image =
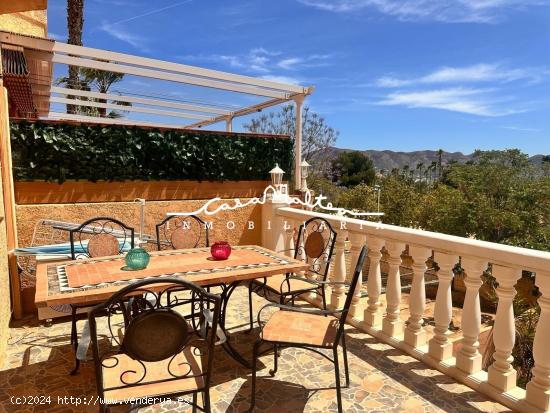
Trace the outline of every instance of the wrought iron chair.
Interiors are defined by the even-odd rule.
[[[209,247],[209,232],[208,227],[204,221],[195,215],[188,216],[169,216],[156,226],[157,250],[174,249],[179,249],[203,247]]]
[[[325,287],[332,258],[337,234],[328,221],[322,218],[314,217],[300,225],[294,251],[294,258],[307,262],[310,266],[307,272],[307,277],[290,274],[283,274],[251,281],[249,285],[249,312],[250,332],[253,328],[253,316],[252,293],[256,293],[271,301],[277,301],[284,305],[290,302],[294,305],[295,299],[301,295],[312,292],[317,294],[321,297],[324,311],[327,309]]]
[[[134,248],[134,229],[125,225],[121,221],[108,217],[95,217],[84,222],[77,227],[69,231],[69,239],[71,247],[71,253],[72,259],[85,258],[94,258],[122,254],[124,247]],[[78,348],[78,335],[77,328],[78,310],[81,309],[91,308],[95,303],[88,303],[84,305],[70,304],[71,312],[71,343],[74,349],[76,355]],[[72,376],[78,372],[80,364],[79,358],[75,356],[75,366],[71,373]],[[76,252],[76,245],[80,251],[84,252]]]
[[[156,226],[157,250],[181,249],[192,248],[209,247],[209,231],[208,227],[204,221],[195,215],[187,216],[170,216],[166,218]],[[177,288],[168,293],[178,293]],[[205,289],[210,293],[210,286]],[[192,318],[194,324],[196,322],[195,318]],[[194,310],[192,306],[193,315]]]
[[[89,313],[91,340],[95,363],[98,394],[102,403],[116,404],[132,399],[140,401],[144,404],[131,405],[130,411],[144,405],[158,403],[159,398],[181,401],[183,396],[192,395],[192,409],[211,412],[209,392],[217,327],[221,303],[221,297],[209,293],[195,284],[176,278],[151,280],[142,280],[127,286],[116,293],[107,301],[96,306]],[[198,298],[194,304],[200,312],[200,321],[196,328],[192,327],[182,315],[173,309],[174,302],[168,300],[167,292],[175,288],[186,289]],[[96,318],[108,313],[107,328],[107,342],[101,340],[106,334],[98,332]],[[197,404],[197,393],[202,393],[202,407]],[[106,412],[110,405],[102,404],[100,411]],[[116,332],[117,317],[122,325]]]
[[[268,372],[273,378],[278,368],[278,353],[281,348],[296,347],[306,349],[321,355],[333,363],[335,368],[338,412],[343,412],[342,405],[339,362],[338,357],[338,345],[342,343],[346,388],[350,383],[344,327],[353,296],[354,291],[357,286],[366,255],[367,249],[364,245],[361,251],[350,283],[343,309],[333,311],[298,308],[281,304],[270,303],[264,306],[258,313],[258,322],[260,326],[260,337],[255,344],[253,354],[252,389],[250,411],[254,409],[255,401],[256,381],[258,357],[270,351],[274,352],[274,368]],[[261,319],[262,312],[269,307],[280,308],[264,323]],[[331,349],[333,353],[333,359],[320,351],[322,349]],[[329,282],[333,285],[349,285],[344,282]],[[264,344],[269,344],[268,348],[260,352],[260,347]]]
[[[108,217],[96,217],[86,221],[76,228],[69,231],[69,236],[71,247],[71,253],[72,259],[83,258],[90,258],[114,255],[118,255],[122,253],[124,248],[128,246],[134,249],[134,229],[125,225],[121,221]],[[75,247],[77,245],[85,252],[77,253]]]

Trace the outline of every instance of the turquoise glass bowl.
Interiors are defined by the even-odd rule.
[[[131,270],[139,270],[144,269],[148,266],[150,259],[150,255],[145,249],[141,248],[132,248],[126,255],[125,260],[127,268]]]

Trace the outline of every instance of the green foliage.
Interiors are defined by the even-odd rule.
[[[374,182],[375,174],[374,164],[369,157],[358,151],[352,151],[350,152],[341,152],[332,162],[332,171],[333,181],[338,182],[339,185],[349,187],[361,184],[371,184]]]
[[[526,155],[517,150],[477,152],[472,162],[464,164],[454,163],[446,166],[440,181],[430,185],[418,180],[410,179],[409,174],[397,172],[381,178],[378,183],[381,187],[381,212],[385,213],[382,222],[396,225],[420,228],[431,231],[542,250],[550,250],[550,176],[539,173],[528,160]],[[375,202],[376,194],[366,185],[357,185],[339,193],[337,206],[371,212],[376,211]]]
[[[269,171],[276,162],[285,170],[290,170],[292,155],[292,142],[288,139],[266,138],[243,135],[227,135],[223,132],[207,135],[193,131],[147,129],[114,125],[104,126],[23,123],[11,123],[11,134],[15,180],[42,180],[63,182],[68,179],[97,181],[144,180],[259,180],[269,179]]]

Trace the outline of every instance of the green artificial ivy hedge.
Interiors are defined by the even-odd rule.
[[[269,180],[269,172],[277,162],[286,171],[291,171],[292,151],[291,139],[239,134],[232,134],[197,131],[161,130],[115,125],[85,125],[33,122],[11,122],[11,141],[14,171],[14,179],[22,181],[42,180],[62,182],[66,180],[112,181],[139,180]]]

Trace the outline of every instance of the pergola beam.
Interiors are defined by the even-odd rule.
[[[244,116],[252,113],[259,112],[266,108],[278,105],[279,104],[287,102],[295,98],[293,96],[286,99],[274,99],[254,105],[236,111],[231,114],[231,118],[237,117]],[[220,116],[207,120],[194,123],[185,127],[188,129],[199,128],[227,120],[227,116]],[[302,95],[296,95],[299,96],[304,96]]]
[[[120,53],[86,47],[71,45],[64,43],[56,42],[53,48],[54,53],[65,53],[70,55],[123,63],[140,66],[183,74],[186,74],[231,82],[283,91],[290,93],[307,93],[307,88],[299,86],[241,75],[170,62]]]
[[[50,102],[70,105],[91,107],[109,109],[124,111],[135,112],[176,117],[188,119],[198,119],[207,120],[211,118],[209,116],[187,113],[186,112],[168,111],[159,109],[140,107],[122,105],[110,103],[105,103],[93,101],[85,100],[61,98],[62,97],[50,96]]]
[[[49,116],[41,119],[44,120],[68,120],[77,122],[90,123],[108,124],[128,126],[141,126],[157,128],[184,129],[184,125],[167,124],[133,120],[121,118],[103,118],[99,117],[64,113],[60,112],[49,112]]]
[[[154,99],[114,94],[72,89],[54,86],[50,88],[50,93],[55,94],[59,94],[67,96],[77,96],[95,99],[99,99],[132,103],[136,103],[145,105],[178,109],[189,110],[197,112],[210,113],[222,115],[229,115],[231,111],[209,106],[198,105],[176,102],[166,100]]]
[[[286,99],[290,93],[261,88],[254,86],[243,85],[216,80],[191,76],[151,69],[143,68],[132,66],[82,58],[67,55],[53,54],[52,62],[107,71],[157,79],[211,88],[261,96]]]

